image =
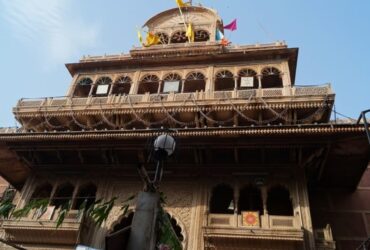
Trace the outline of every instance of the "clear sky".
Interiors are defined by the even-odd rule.
[[[64,66],[65,63],[78,61],[83,55],[95,55],[127,53],[133,45],[138,45],[137,37],[135,29],[156,13],[176,6],[175,0],[104,0],[0,0],[0,68],[1,76],[0,107],[0,127],[15,126],[15,121],[11,111],[19,98],[28,97],[64,96],[71,81],[71,77]],[[289,47],[300,47],[296,85],[332,83],[337,96],[336,101],[337,111],[346,115],[357,118],[361,110],[370,109],[370,0],[254,0],[199,0],[194,2],[195,6],[199,2],[206,6],[217,9],[225,24],[237,17],[239,28],[236,32],[225,34],[234,44],[243,44],[266,43],[285,39]]]

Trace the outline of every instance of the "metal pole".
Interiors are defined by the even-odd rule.
[[[369,143],[370,143],[370,133],[369,126],[366,116],[366,114],[370,112],[370,108],[369,110],[366,110],[362,112],[357,122],[358,125],[361,121],[362,118],[364,123],[365,128]]]

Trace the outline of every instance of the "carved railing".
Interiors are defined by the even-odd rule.
[[[332,250],[336,249],[335,247],[335,243],[330,225],[327,225],[325,228],[321,229],[316,229],[315,228],[314,233],[316,244],[316,249],[319,250]]]
[[[207,227],[218,227],[241,228],[249,228],[272,229],[300,229],[301,225],[299,219],[299,217],[295,216],[282,216],[260,215],[258,224],[254,226],[247,226],[243,224],[242,216],[237,214],[208,214]]]
[[[7,240],[17,242],[51,244],[75,244],[78,239],[83,221],[83,216],[78,214],[78,210],[71,210],[66,216],[62,224],[56,229],[57,224],[58,210],[50,206],[44,213],[40,213],[40,210],[33,210],[25,217],[19,218],[11,218],[4,221],[2,227],[5,231]]]
[[[297,87],[287,88],[252,89],[243,90],[221,91],[208,92],[200,91],[192,93],[179,93],[157,94],[127,95],[113,95],[102,97],[86,97],[82,98],[78,97],[61,97],[51,98],[23,99],[19,100],[15,111],[19,110],[40,108],[57,107],[59,108],[64,107],[87,106],[105,105],[109,104],[113,105],[124,104],[134,104],[160,102],[180,102],[196,100],[204,100],[247,99],[252,97],[269,99],[274,98],[294,97],[301,98],[306,96],[310,97],[314,96],[321,97],[329,95],[333,93],[330,84],[320,86]]]

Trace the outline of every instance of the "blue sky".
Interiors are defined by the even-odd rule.
[[[20,98],[27,97],[64,96],[71,81],[71,77],[64,66],[65,63],[78,61],[83,55],[95,55],[127,53],[133,45],[138,45],[135,27],[141,25],[154,14],[169,8],[175,7],[175,0],[137,0],[133,1],[69,0],[0,0],[0,60],[1,78],[0,105],[0,127],[14,126],[15,122],[11,110]],[[234,44],[247,44],[272,42],[278,40],[285,40],[289,47],[300,47],[296,85],[332,83],[337,96],[336,100],[337,112],[356,118],[362,110],[370,108],[370,14],[370,1],[326,0],[260,0],[256,1],[246,0],[205,0],[193,2],[217,9],[226,24],[237,17],[239,28],[236,32],[226,34]]]

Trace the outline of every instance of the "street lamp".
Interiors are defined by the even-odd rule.
[[[176,145],[175,139],[171,136],[167,134],[162,134],[155,139],[153,146],[153,157],[156,162],[156,169],[154,178],[151,180],[144,166],[140,165],[138,169],[139,174],[145,185],[144,192],[139,193],[134,216],[132,222],[131,231],[128,242],[127,250],[153,250],[156,248],[156,244],[157,230],[156,232],[157,217],[160,210],[160,195],[158,191],[159,184],[162,178],[163,172],[163,161],[174,153]]]
[[[155,189],[157,189],[162,178],[163,172],[163,161],[168,157],[172,155],[175,149],[176,145],[175,141],[173,137],[167,134],[163,134],[163,135],[158,136],[154,142],[154,158],[156,159],[157,163],[155,175],[154,179],[152,183]]]

